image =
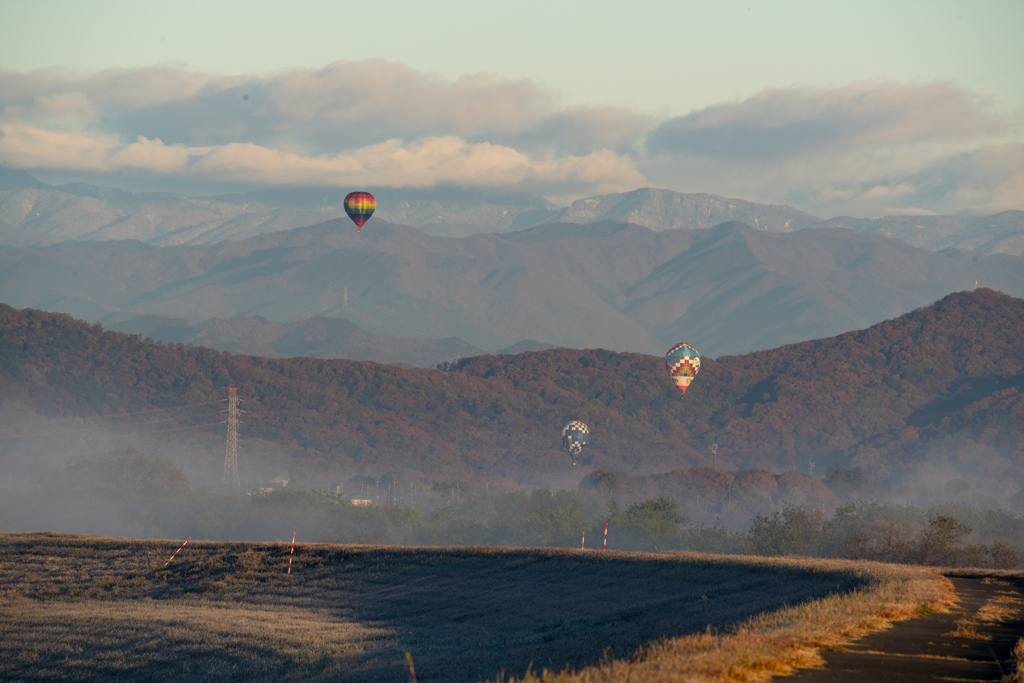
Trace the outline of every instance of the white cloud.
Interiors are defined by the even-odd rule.
[[[80,73],[71,69],[55,67],[24,73],[0,72],[0,107],[5,107],[13,103],[65,93],[81,93],[98,107],[105,109],[136,109],[155,106],[173,101],[195,98],[205,90],[224,90],[245,81],[247,77],[210,75],[169,66],[138,69],[111,69],[93,73]]]
[[[139,138],[130,144],[122,144],[111,136],[97,136],[10,125],[0,127],[0,157],[17,167],[109,171],[127,169],[158,174],[180,174],[207,179],[290,185],[363,185],[423,187],[439,184],[474,185],[488,187],[522,187],[537,191],[549,190],[553,194],[578,192],[582,189],[604,192],[628,190],[644,182],[630,158],[602,149],[583,156],[531,155],[505,146],[471,142],[451,136],[433,137],[410,143],[396,139],[339,154],[309,155],[247,143],[206,146],[167,145],[158,139]]]
[[[909,206],[900,208],[891,207],[887,207],[882,211],[886,215],[919,216],[932,216],[937,215],[936,212],[918,207]]]
[[[396,139],[341,154],[307,156],[271,149],[248,143],[221,146],[197,158],[190,167],[193,172],[206,176],[284,184],[313,185],[347,185],[351,184],[420,187],[442,184],[457,184],[499,187],[547,186],[552,189],[580,185],[610,191],[634,187],[643,181],[630,159],[607,151],[597,151],[585,156],[571,156],[540,158],[503,146],[486,143],[471,143],[459,138],[449,136],[428,138],[410,144]]]
[[[463,76],[452,83],[431,79],[400,64],[383,60],[370,60],[363,62],[335,62],[322,69],[290,71],[253,85],[261,89],[264,95],[257,114],[277,120],[296,120],[315,124],[350,124],[382,117],[392,126],[421,130],[443,131],[468,136],[485,132],[505,132],[519,130],[551,111],[551,95],[542,91],[529,81],[511,81],[484,74]]]
[[[40,168],[105,171],[110,169],[109,158],[111,152],[119,143],[114,135],[87,134],[16,124],[0,124],[0,160],[11,166],[23,168]]]
[[[336,62],[322,69],[289,70],[267,78],[210,76],[169,67],[108,71],[82,76],[66,70],[49,70],[27,74],[0,74],[0,161],[26,168],[114,171],[123,168],[163,175],[278,184],[371,184],[389,186],[428,186],[440,183],[527,188],[550,195],[630,189],[645,182],[627,153],[648,125],[646,119],[624,110],[605,108],[561,110],[554,106],[554,96],[530,82],[479,74],[448,81],[431,78],[395,62],[372,60],[361,62]]]
[[[648,156],[639,163],[640,171],[662,185],[686,191],[705,191],[762,201],[791,203],[824,217],[845,214],[872,216],[903,212],[973,213],[1024,207],[1024,195],[1019,190],[1023,166],[1014,137],[1020,132],[1014,121],[994,114],[989,104],[946,82],[918,85],[879,81],[853,84],[840,88],[792,88],[767,90],[744,101],[720,105],[664,122],[652,131],[647,141]]]
[[[561,199],[654,185],[686,192],[705,192],[796,206],[825,217],[841,214],[870,215],[909,211],[982,212],[1024,207],[1024,159],[1019,126],[994,114],[990,104],[949,83],[911,84],[879,81],[828,88],[778,88],[661,122],[620,107],[558,107],[557,96],[532,82],[473,73],[451,81],[429,76],[394,61],[335,62],[323,68],[290,70],[266,77],[209,75],[171,66],[81,74],[56,68],[23,74],[0,73],[0,162],[20,168],[106,173],[131,170],[134,177],[188,181],[273,184],[415,186],[446,184],[516,189]]]
[[[911,85],[885,81],[875,81],[831,89],[811,88],[768,89],[744,101],[715,106],[664,122],[648,137],[648,149],[653,154],[685,154],[718,158],[776,159],[855,147],[885,148],[937,141],[949,142],[975,139],[1007,130],[1007,123],[991,113],[989,104],[950,84],[938,83]]]
[[[73,99],[93,114],[93,125],[134,140],[137,136],[162,139],[169,144],[199,145],[250,142],[267,146],[304,145],[310,154],[338,152],[398,138],[412,140],[430,136],[455,136],[470,140],[497,142],[525,149],[553,148],[563,144],[562,137],[575,146],[620,148],[639,140],[651,121],[629,110],[610,107],[559,109],[554,94],[527,80],[505,79],[486,74],[471,74],[452,81],[429,77],[402,64],[378,59],[358,62],[339,61],[320,69],[295,69],[267,77],[213,76],[167,67],[108,71],[82,76],[66,70],[48,70],[24,74],[0,73],[0,108],[5,120],[35,124],[50,106],[46,101]]]
[[[115,169],[126,167],[165,174],[177,173],[186,170],[188,166],[190,151],[182,145],[166,146],[159,139],[151,140],[140,136],[137,141],[114,151],[109,160],[109,167]],[[191,154],[195,154],[200,150],[193,150]]]
[[[993,213],[1014,209],[1019,210],[1024,209],[1024,143],[1009,142],[986,146],[941,159],[919,172],[914,180],[928,192],[925,197],[940,212],[951,212],[966,209],[974,213]]]

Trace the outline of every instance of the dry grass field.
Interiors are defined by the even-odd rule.
[[[817,661],[816,648],[828,647],[897,619],[950,606],[952,595],[947,581],[924,569],[867,563],[715,556],[692,553],[649,554],[558,549],[422,548],[298,544],[291,576],[287,576],[288,544],[191,542],[168,567],[163,566],[181,541],[144,541],[49,534],[0,534],[0,679],[16,681],[67,679],[279,680],[333,679],[351,681],[407,681],[406,654],[410,652],[418,681],[537,680],[613,681],[696,680],[760,680]]]

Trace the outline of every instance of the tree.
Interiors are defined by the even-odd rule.
[[[810,511],[785,505],[782,510],[774,512],[770,517],[756,515],[748,535],[747,544],[749,552],[761,555],[814,555],[818,552],[824,524],[822,511],[817,509]]]
[[[615,528],[616,547],[626,547],[643,551],[675,549],[682,547],[684,535],[681,527],[689,522],[689,518],[682,514],[676,501],[664,496],[657,496],[633,505],[621,512],[617,504],[610,503],[608,523]]]
[[[862,469],[858,466],[851,470],[845,469],[837,463],[830,466],[822,480],[835,494],[841,498],[845,499],[860,491],[866,485],[866,478]]]
[[[928,527],[924,531],[919,542],[918,555],[918,563],[937,566],[957,566],[963,564],[966,559],[964,550],[961,545],[962,538],[972,532],[972,528],[961,523],[953,517],[939,514],[935,514],[928,520]]]

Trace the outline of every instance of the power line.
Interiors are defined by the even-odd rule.
[[[153,430],[145,430],[138,432],[144,435],[157,434],[161,434],[171,432],[189,430],[218,425],[226,424],[226,421],[220,420],[221,421],[205,423],[197,425],[187,425],[175,427]]]
[[[108,415],[97,415],[85,417],[61,417],[47,418],[43,420],[36,420],[31,422],[9,423],[2,425],[6,427],[34,426],[43,425],[52,426],[56,424],[67,423],[81,423],[85,421],[111,420],[132,418],[135,416],[180,410],[223,402],[227,399],[220,399],[184,405],[150,409],[116,414]]]
[[[223,424],[224,420],[199,424],[187,425],[180,427],[148,429],[152,426],[189,420],[202,420],[221,415],[223,411],[198,413],[142,422],[100,425],[92,424],[70,425],[66,420],[61,423],[48,425],[44,422],[25,423],[9,426],[33,426],[38,428],[15,430],[21,433],[0,432],[0,442],[44,436],[62,436],[95,433],[106,433],[114,435],[128,435],[134,433],[143,433],[148,434],[189,429],[218,424]]]

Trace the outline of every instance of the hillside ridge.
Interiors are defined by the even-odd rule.
[[[821,471],[831,463],[860,467],[876,478],[969,462],[975,475],[1005,482],[1022,476],[1024,461],[1024,301],[985,289],[951,294],[932,305],[860,331],[740,356],[704,357],[701,373],[683,398],[668,380],[660,357],[600,350],[559,349],[463,359],[448,371],[400,368],[366,362],[248,357],[178,344],[157,344],[58,314],[0,306],[0,377],[5,409],[20,404],[43,418],[92,417],[168,408],[224,397],[227,387],[236,386],[248,410],[243,437],[252,461],[285,464],[315,480],[362,472],[409,471],[449,478],[511,478],[530,484],[580,476],[599,468],[642,474],[710,465],[709,443],[718,443],[718,467],[809,471],[812,460]],[[569,418],[590,424],[592,436],[578,469],[560,452],[558,433]],[[223,457],[222,435],[197,429],[195,435],[213,468]]]

